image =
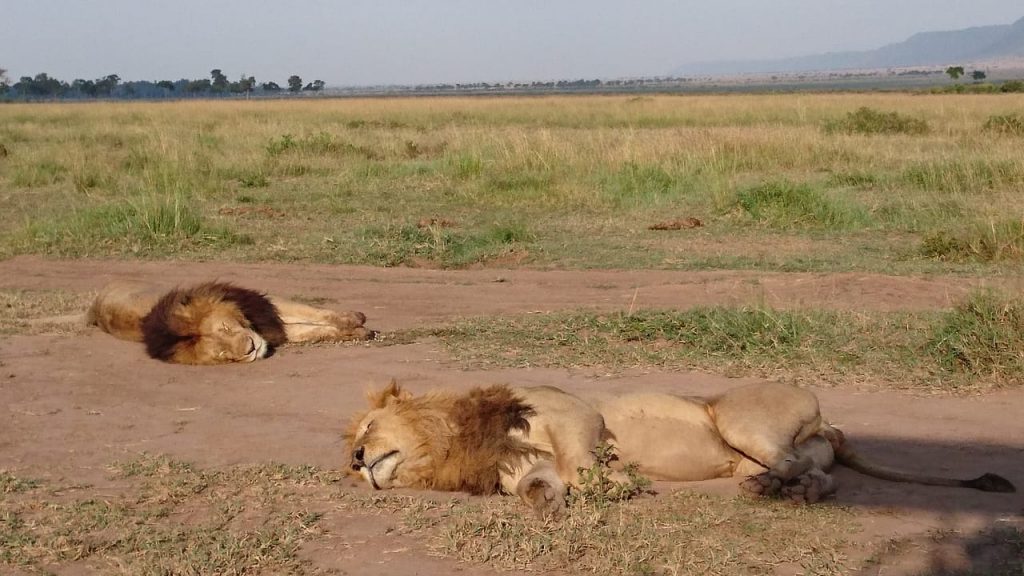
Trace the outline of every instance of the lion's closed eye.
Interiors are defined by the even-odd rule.
[[[365,424],[359,434],[360,437],[364,436],[370,432],[374,425],[376,421],[372,420]]]

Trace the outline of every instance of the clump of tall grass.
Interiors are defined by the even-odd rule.
[[[909,166],[896,176],[895,182],[909,185],[922,190],[961,193],[974,193],[981,191],[1014,186],[1024,183],[1024,162],[1005,159],[951,159],[918,163]]]
[[[1024,119],[1021,115],[1010,113],[1012,114],[996,115],[990,116],[983,125],[983,129],[987,131],[1007,135],[1020,136],[1024,135]]]
[[[863,227],[870,224],[870,217],[864,208],[844,199],[830,197],[810,185],[804,184],[796,184],[785,181],[777,181],[766,183],[737,192],[736,205],[751,218],[757,222],[775,228],[786,229],[811,227],[842,230]]]
[[[484,169],[484,162],[478,155],[466,152],[446,155],[446,165],[449,173],[454,179],[466,180],[475,178],[481,175]]]
[[[248,237],[236,234],[224,228],[207,225],[200,213],[190,206],[186,199],[176,196],[172,198],[148,197],[106,204],[76,210],[63,217],[30,224],[24,233],[27,244],[62,253],[87,254],[112,248],[116,251],[153,252],[169,246],[179,247],[183,244],[199,244],[226,245],[252,243]]]
[[[1024,220],[1015,219],[995,221],[972,226],[959,233],[952,234],[945,231],[939,231],[925,237],[920,248],[921,255],[931,258],[952,261],[966,261],[970,260],[984,262],[1007,261],[1017,261],[1024,260]]]
[[[917,135],[927,133],[929,129],[929,125],[925,120],[905,115],[894,111],[888,112],[879,111],[869,107],[860,107],[856,111],[847,113],[842,119],[828,121],[824,125],[824,130],[828,133],[840,132],[862,134],[906,134]]]
[[[604,178],[602,189],[605,198],[615,206],[642,206],[669,195],[677,183],[675,178],[659,166],[631,162],[627,162],[617,171]]]
[[[945,370],[975,377],[990,377],[999,380],[1020,382],[1024,371],[1024,302],[989,291],[974,292],[965,302],[946,314],[936,323],[928,348],[929,352]]]

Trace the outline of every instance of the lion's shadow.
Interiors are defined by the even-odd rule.
[[[1013,483],[1018,491],[1014,493],[991,493],[965,488],[926,486],[894,482],[870,477],[837,464],[832,471],[839,482],[839,489],[835,501],[841,505],[877,509],[918,509],[942,514],[963,513],[981,513],[989,515],[1018,515],[1024,512],[1024,446],[1004,444],[971,442],[953,443],[936,440],[854,436],[849,434],[848,439],[859,453],[873,461],[889,466],[919,473],[963,479],[972,479],[988,472],[998,474]]]

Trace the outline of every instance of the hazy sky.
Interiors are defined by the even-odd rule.
[[[354,0],[0,0],[0,64],[12,78],[44,72],[63,79],[95,78],[115,72],[125,79],[169,79],[207,77],[210,69],[221,68],[233,81],[243,73],[282,83],[291,73],[337,85],[599,78],[660,75],[687,61],[768,58],[829,51],[873,48],[924,31],[1010,23],[1024,15],[1022,0]]]

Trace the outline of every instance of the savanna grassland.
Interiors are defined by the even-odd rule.
[[[768,270],[1000,273],[1018,269],[1024,253],[1024,200],[1018,192],[1024,183],[1020,95],[784,94],[756,95],[626,97],[448,98],[7,105],[0,107],[0,141],[7,153],[0,161],[0,254],[327,262],[459,268],[478,265],[572,268],[740,268]],[[651,224],[689,217],[700,219],[702,228],[669,232],[648,230]]]
[[[533,519],[514,498],[373,492],[347,475],[338,431],[363,406],[362,390],[395,377],[416,389],[508,381],[591,389],[716,393],[742,375],[809,384],[849,432],[890,462],[947,475],[992,470],[1021,483],[1020,418],[1024,361],[1024,214],[1024,94],[795,93],[749,95],[493,97],[4,104],[0,110],[0,386],[8,411],[0,416],[0,573],[179,574],[498,573],[504,570],[612,574],[1017,574],[1024,568],[1024,520],[1019,497],[892,485],[846,471],[837,500],[806,508],[737,497],[733,480],[693,487],[611,487],[604,467],[579,471],[594,482],[575,492],[561,521]],[[73,321],[110,276],[189,284],[213,275],[326,307],[357,306],[386,328],[374,343],[290,347],[253,365],[216,368],[170,367]],[[358,264],[398,270],[319,265]]]

